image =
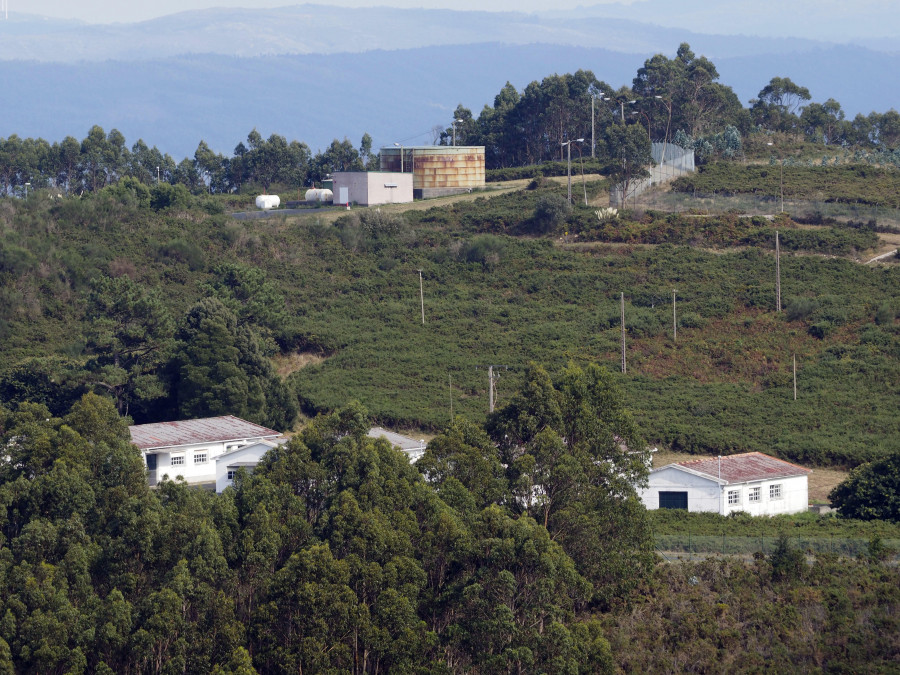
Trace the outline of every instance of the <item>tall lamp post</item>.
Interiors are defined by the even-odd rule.
[[[404,157],[403,148],[402,144],[395,142],[394,141],[394,146],[399,147],[400,151],[401,167],[401,173],[405,172],[404,171]]]
[[[25,189],[25,201],[27,201],[28,194],[28,190],[31,186],[31,184],[30,182],[26,182],[24,185]]]
[[[560,144],[567,147],[567,175],[568,197],[569,204],[572,205],[572,197],[571,174],[571,143],[574,142],[580,143],[584,142],[584,138],[580,138],[578,139],[570,140]]]
[[[453,146],[456,146],[456,125],[457,123],[461,123],[464,121],[460,119],[454,119],[453,122],[452,126],[453,132]]]
[[[648,139],[652,144],[652,140],[650,134],[650,128],[651,122],[649,116],[645,112],[641,111],[634,111],[630,114],[635,115],[642,115],[647,121],[648,125],[647,129],[648,133]]]
[[[671,121],[672,111],[672,102],[659,95],[655,95],[654,99],[660,100],[666,108],[668,113],[666,131],[664,139],[664,145],[662,159],[664,163],[666,159],[666,150]]]
[[[591,112],[592,116],[591,121],[591,134],[592,132],[591,141],[591,155],[592,159],[595,158],[595,149],[596,145],[595,140],[595,107],[594,103],[596,99],[601,101],[606,100],[602,94],[599,96],[591,95]]]
[[[630,105],[636,103],[636,100],[626,101],[624,97],[619,100],[620,105],[621,123],[624,127],[625,121],[624,106],[626,103]]]

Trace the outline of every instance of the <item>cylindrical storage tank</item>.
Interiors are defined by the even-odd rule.
[[[259,195],[255,201],[256,207],[263,210],[268,210],[280,207],[280,197],[277,195]]]
[[[305,200],[308,202],[329,202],[333,201],[333,192],[329,189],[311,189],[306,191],[305,196]]]

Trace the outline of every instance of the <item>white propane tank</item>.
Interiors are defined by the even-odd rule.
[[[305,200],[308,202],[331,202],[333,199],[333,192],[328,189],[308,189],[305,194]]]
[[[259,195],[255,201],[256,207],[262,210],[268,210],[280,207],[280,197],[277,195]]]

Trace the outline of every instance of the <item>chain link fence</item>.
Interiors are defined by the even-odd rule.
[[[775,551],[779,538],[770,536],[742,537],[723,535],[694,535],[690,533],[673,535],[658,535],[654,537],[657,550],[669,560],[698,559],[715,555],[722,555],[744,557],[752,557],[757,554],[770,555]],[[869,556],[871,551],[871,541],[867,539],[854,538],[788,536],[789,546],[813,557],[822,554],[831,554],[842,557],[855,558]],[[900,539],[881,539],[886,555],[885,561],[894,564],[900,564]]]

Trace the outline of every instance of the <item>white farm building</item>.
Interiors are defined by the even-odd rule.
[[[757,452],[751,452],[722,457],[700,459],[670,464],[653,470],[649,473],[649,486],[641,491],[641,498],[647,509],[669,508],[687,510],[691,512],[715,512],[725,515],[734,512],[744,512],[754,515],[773,515],[805,512],[808,508],[808,475],[812,470]]]
[[[262,441],[276,439],[282,435],[278,432],[233,416],[219,417],[138,425],[129,426],[132,441],[140,450],[148,471],[148,481],[151,486],[155,485],[166,476],[173,480],[180,476],[189,484],[212,486],[217,480],[217,458],[227,453]]]

